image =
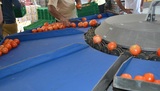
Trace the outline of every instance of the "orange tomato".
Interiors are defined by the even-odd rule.
[[[160,84],[160,80],[155,80],[154,83],[159,84]]]
[[[102,16],[103,15],[99,14],[97,16],[98,19],[102,18]]]
[[[140,54],[141,52],[141,47],[139,45],[135,44],[136,45],[132,45],[129,49],[130,53],[134,56],[136,56]]]
[[[11,44],[9,43],[8,43],[4,45],[7,49],[8,47],[8,50],[11,50],[12,48]]]
[[[108,50],[110,50],[111,51],[117,48],[117,43],[115,42],[110,42],[110,44],[109,42],[107,46]]]
[[[13,48],[17,47],[17,44],[14,40],[13,42],[12,40],[11,45]]]
[[[37,28],[38,33],[39,32],[42,32],[43,31],[42,28]]]
[[[127,73],[123,73],[120,77],[128,79],[132,79],[132,76],[131,75]]]
[[[50,23],[46,22],[45,21],[44,26],[48,26],[49,24]]]
[[[81,4],[77,4],[76,7],[77,9],[81,9],[82,7],[82,5]]]
[[[138,75],[134,77],[134,80],[145,81],[146,80],[144,76]]]
[[[84,28],[88,27],[88,22],[86,20],[84,23],[83,21],[83,26]]]
[[[1,50],[4,46],[5,45],[0,45],[0,52]]]
[[[47,28],[49,29],[47,30],[51,30],[49,31],[53,30],[53,28],[50,24]]]
[[[159,56],[160,58],[160,48],[158,48],[157,51],[157,56]]]
[[[37,33],[38,31],[36,29],[32,29],[32,33]]]
[[[8,38],[6,39],[5,39],[3,44],[5,45],[9,40]]]
[[[10,43],[9,44],[14,40],[12,39],[8,39],[10,40],[6,43]]]
[[[144,76],[146,81],[149,82],[154,82],[155,78],[154,79],[154,74],[152,73],[145,73]]]
[[[81,22],[79,22],[78,25],[78,27],[83,27],[83,23]]]
[[[71,27],[76,28],[76,25],[73,21],[70,25]]]
[[[101,43],[102,39],[101,36],[97,35],[96,34],[93,38],[93,43],[97,44]]]
[[[18,44],[20,44],[20,40],[16,38],[17,39],[12,40],[14,41]]]
[[[86,21],[88,19],[86,17],[82,17],[82,21]]]
[[[0,51],[0,56],[2,56],[2,51]]]
[[[89,21],[89,25],[93,27],[97,25],[97,21],[94,19],[93,19]]]
[[[9,48],[3,47],[1,51],[2,51],[3,54],[7,54],[9,50],[7,49]]]
[[[57,25],[52,25],[53,29],[53,30],[57,30],[58,29]]]

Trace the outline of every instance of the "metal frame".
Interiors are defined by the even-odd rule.
[[[150,5],[148,13],[145,19],[146,21],[151,22],[155,21],[155,7],[160,1],[160,0],[156,0],[152,1],[152,3]]]

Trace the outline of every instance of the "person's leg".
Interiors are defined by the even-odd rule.
[[[15,23],[11,24],[3,24],[3,28],[2,26],[3,30],[3,37],[5,37],[9,35],[17,33],[18,30],[17,25],[18,24]]]
[[[0,24],[0,43],[1,41],[2,39],[3,41],[2,29],[2,24]]]
[[[105,4],[100,5],[98,6],[99,10],[99,13],[104,13]]]

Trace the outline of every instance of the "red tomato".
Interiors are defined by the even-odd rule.
[[[44,26],[48,26],[49,24],[50,23],[46,22],[45,21]]]
[[[82,21],[86,21],[88,19],[86,17],[82,17]]]
[[[38,33],[39,32],[40,32],[44,31],[40,28],[37,28]]]
[[[17,43],[13,41],[12,40],[11,45],[13,48],[17,47]]]
[[[47,30],[51,30],[49,31],[53,30],[53,28],[50,24],[47,28],[49,29]]]
[[[144,76],[147,82],[154,82],[155,78],[154,79],[154,74],[152,73],[145,73]]]
[[[2,56],[2,51],[0,51],[0,56]]]
[[[157,51],[157,56],[159,56],[160,58],[160,48],[158,48]]]
[[[83,26],[84,28],[88,27],[88,22],[86,20],[84,23],[83,21]]]
[[[52,25],[53,29],[53,30],[57,30],[58,29],[57,25]]]
[[[3,54],[7,54],[9,50],[7,49],[9,48],[3,47],[1,50]]]
[[[5,45],[9,40],[8,38],[6,39],[5,39],[3,44]]]
[[[93,38],[93,43],[97,44],[101,43],[102,39],[101,36],[97,35],[96,34]]]
[[[78,25],[78,27],[83,27],[83,23],[81,22],[79,22]]]
[[[136,75],[138,76],[135,76],[134,80],[145,81],[145,77],[140,75]]]
[[[0,45],[0,52],[1,50],[4,46],[5,45]]]
[[[20,40],[19,39],[15,39],[12,41],[14,41],[18,44],[20,44]]]
[[[141,47],[139,45],[135,44],[136,45],[132,45],[129,49],[130,53],[134,56],[136,56],[140,54],[141,52]]]
[[[131,75],[127,73],[123,73],[120,77],[128,79],[132,79],[132,76]]]
[[[98,19],[102,18],[102,16],[103,15],[99,14],[97,16]]]
[[[9,43],[8,43],[4,45],[7,49],[8,47],[8,50],[11,50],[12,48],[11,44]]]
[[[81,9],[82,7],[82,5],[81,4],[77,4],[76,7],[77,9]]]
[[[71,27],[76,28],[76,25],[73,21],[70,25]]]
[[[155,80],[154,83],[159,84],[160,84],[160,80]]]
[[[10,44],[13,40],[14,39],[9,39],[8,43]]]
[[[38,31],[36,29],[32,29],[32,33],[37,33]]]
[[[93,27],[97,25],[97,21],[95,19],[91,19],[93,20],[90,20],[89,25]]]
[[[109,42],[107,46],[108,50],[110,50],[111,51],[117,48],[117,43],[115,42],[110,42],[110,44]]]

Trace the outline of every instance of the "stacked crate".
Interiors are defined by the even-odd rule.
[[[82,17],[92,15],[100,13],[99,12],[98,4],[94,2],[90,2],[92,3],[87,3],[82,5],[82,9],[78,10],[77,9],[78,17]]]
[[[36,28],[41,27],[45,22],[52,23],[56,21],[54,17],[52,16],[51,15],[49,12],[47,7],[39,7],[38,9],[37,7],[38,21],[33,23],[28,26],[24,27],[24,30],[30,30]]]

